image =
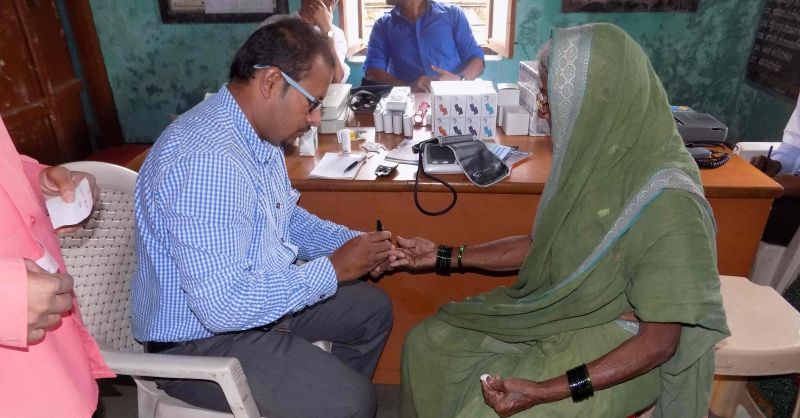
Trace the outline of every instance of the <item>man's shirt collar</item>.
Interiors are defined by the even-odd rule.
[[[282,151],[281,147],[276,146],[270,143],[266,140],[260,138],[243,112],[233,96],[228,89],[227,82],[219,91],[223,107],[228,111],[235,128],[239,131],[248,149],[250,149],[257,162],[262,163],[268,163]]]

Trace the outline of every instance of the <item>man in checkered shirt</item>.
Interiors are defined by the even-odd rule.
[[[376,287],[358,279],[367,274],[380,276],[392,251],[390,232],[362,233],[316,217],[297,205],[300,194],[289,185],[282,147],[320,120],[319,104],[331,83],[335,61],[324,36],[300,19],[286,19],[257,30],[238,51],[231,66],[230,81],[215,94],[181,116],[164,131],[150,151],[139,176],[135,196],[138,235],[137,246],[139,268],[132,285],[134,335],[151,352],[189,355],[235,357],[240,360],[261,415],[283,417],[374,417],[377,399],[371,378],[393,321],[388,297]],[[168,394],[198,406],[220,410],[229,410],[220,387],[208,382],[164,379],[158,383]],[[332,353],[323,352],[310,343],[319,340],[333,341]],[[310,261],[301,265],[294,263],[299,259]]]

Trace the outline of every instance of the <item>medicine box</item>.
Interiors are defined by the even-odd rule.
[[[503,120],[501,124],[506,135],[528,135],[530,114],[522,106],[517,105],[513,106],[503,106]]]
[[[350,90],[352,86],[351,84],[331,84],[325,96],[322,101],[321,112],[321,120],[335,120],[339,118],[347,104],[348,103]]]
[[[496,117],[484,117],[480,119],[481,121],[481,130],[478,136],[479,139],[489,139],[496,138]]]
[[[479,132],[481,129],[480,123],[481,124],[480,118],[476,117],[469,117],[465,119],[465,126],[466,130],[465,132],[473,135],[479,138]]]
[[[497,83],[497,106],[502,107],[504,106],[517,105],[519,104],[519,89],[516,83]]]
[[[538,61],[520,61],[519,63],[518,84],[522,85],[534,91],[539,89],[540,82],[538,72]]]
[[[538,88],[533,89],[522,84],[518,83],[520,94],[519,103],[529,114],[533,115],[537,115],[538,106],[536,100],[536,93],[538,92]]]
[[[432,118],[434,135],[455,135],[472,133],[482,139],[495,138],[498,108],[498,94],[491,82],[474,80],[475,81],[432,81]]]
[[[433,132],[435,136],[446,136],[450,135],[450,126],[449,119],[451,118],[445,117],[436,117],[433,121]]]

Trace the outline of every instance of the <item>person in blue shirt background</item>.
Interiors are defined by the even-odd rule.
[[[484,71],[484,53],[474,38],[471,28],[463,10],[457,6],[433,0],[387,0],[387,4],[395,6],[392,10],[380,17],[373,26],[368,45],[366,58],[364,65],[365,78],[373,83],[393,85],[409,85],[414,92],[429,92],[431,80],[471,80],[477,78]]]

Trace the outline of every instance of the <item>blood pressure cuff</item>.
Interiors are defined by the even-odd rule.
[[[474,140],[447,144],[446,146],[454,152],[457,161],[463,172],[472,183],[480,187],[488,187],[507,177],[511,171],[508,165],[491,152],[483,142],[478,140]]]

